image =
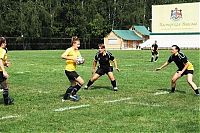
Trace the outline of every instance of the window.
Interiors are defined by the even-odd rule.
[[[117,44],[117,39],[108,39],[108,44]]]

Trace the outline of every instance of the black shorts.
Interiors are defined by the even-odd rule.
[[[195,72],[192,70],[185,70],[181,76],[188,75],[189,74],[193,74]],[[182,70],[177,70],[177,72],[180,71]]]
[[[0,72],[0,83],[6,80],[6,79],[8,79],[3,76],[3,72],[1,70]]]
[[[110,67],[106,67],[104,68],[98,67],[97,71],[95,72],[101,76],[105,74],[108,74],[108,72],[113,72],[113,67],[111,65]]]
[[[158,51],[152,51],[152,55],[155,56],[153,55],[158,55]]]
[[[70,81],[74,81],[80,76],[75,72],[77,71],[69,71],[65,70],[65,73],[69,80]]]

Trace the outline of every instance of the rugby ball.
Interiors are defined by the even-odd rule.
[[[77,57],[76,62],[77,65],[83,64],[85,61],[85,59],[84,58],[80,56],[81,57]]]

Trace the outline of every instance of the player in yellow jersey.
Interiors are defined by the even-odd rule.
[[[66,62],[65,73],[71,83],[71,86],[67,89],[65,94],[62,100],[63,102],[70,99],[74,101],[78,101],[80,99],[77,93],[80,89],[84,83],[84,80],[77,74],[76,69],[77,58],[81,56],[81,55],[78,49],[80,46],[80,41],[78,37],[74,36],[71,40],[71,44],[72,46],[65,51],[61,56],[61,58],[66,60]]]
[[[7,81],[7,79],[9,76],[5,68],[6,67],[8,67],[10,63],[8,62],[7,57],[6,39],[4,37],[0,37],[0,81],[3,91],[3,95],[4,103],[5,105],[9,105],[13,103],[13,99],[9,97],[9,91]]]
[[[198,89],[197,85],[193,82],[193,76],[194,68],[192,64],[192,63],[189,62],[187,58],[184,54],[180,52],[180,48],[176,45],[173,45],[172,48],[171,52],[172,54],[169,58],[167,62],[166,62],[160,67],[156,69],[157,71],[160,70],[165,67],[172,62],[175,62],[176,66],[177,64],[178,69],[177,71],[172,78],[171,83],[171,92],[174,93],[176,88],[176,81],[180,78],[185,75],[187,75],[187,80],[189,84],[195,92],[198,97],[200,95]]]

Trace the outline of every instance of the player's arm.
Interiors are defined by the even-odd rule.
[[[61,56],[62,59],[68,60],[72,60],[76,62],[76,60],[73,56],[69,56],[68,53],[69,53],[67,49]]]
[[[169,65],[169,62],[168,61],[164,63],[161,67],[157,68],[156,67],[156,71],[158,71]]]
[[[97,62],[94,58],[92,66],[92,74],[95,73],[97,64]]]
[[[183,65],[185,65],[183,69],[181,69],[183,70],[178,72],[180,75],[184,73],[184,71],[188,68],[189,64],[188,62],[185,64]]]
[[[0,59],[0,67],[3,72],[3,76],[6,78],[8,78],[9,75],[7,73],[4,67],[3,61],[4,60]]]
[[[118,65],[116,59],[114,59],[113,62],[116,70],[119,71],[120,71],[118,67]]]

